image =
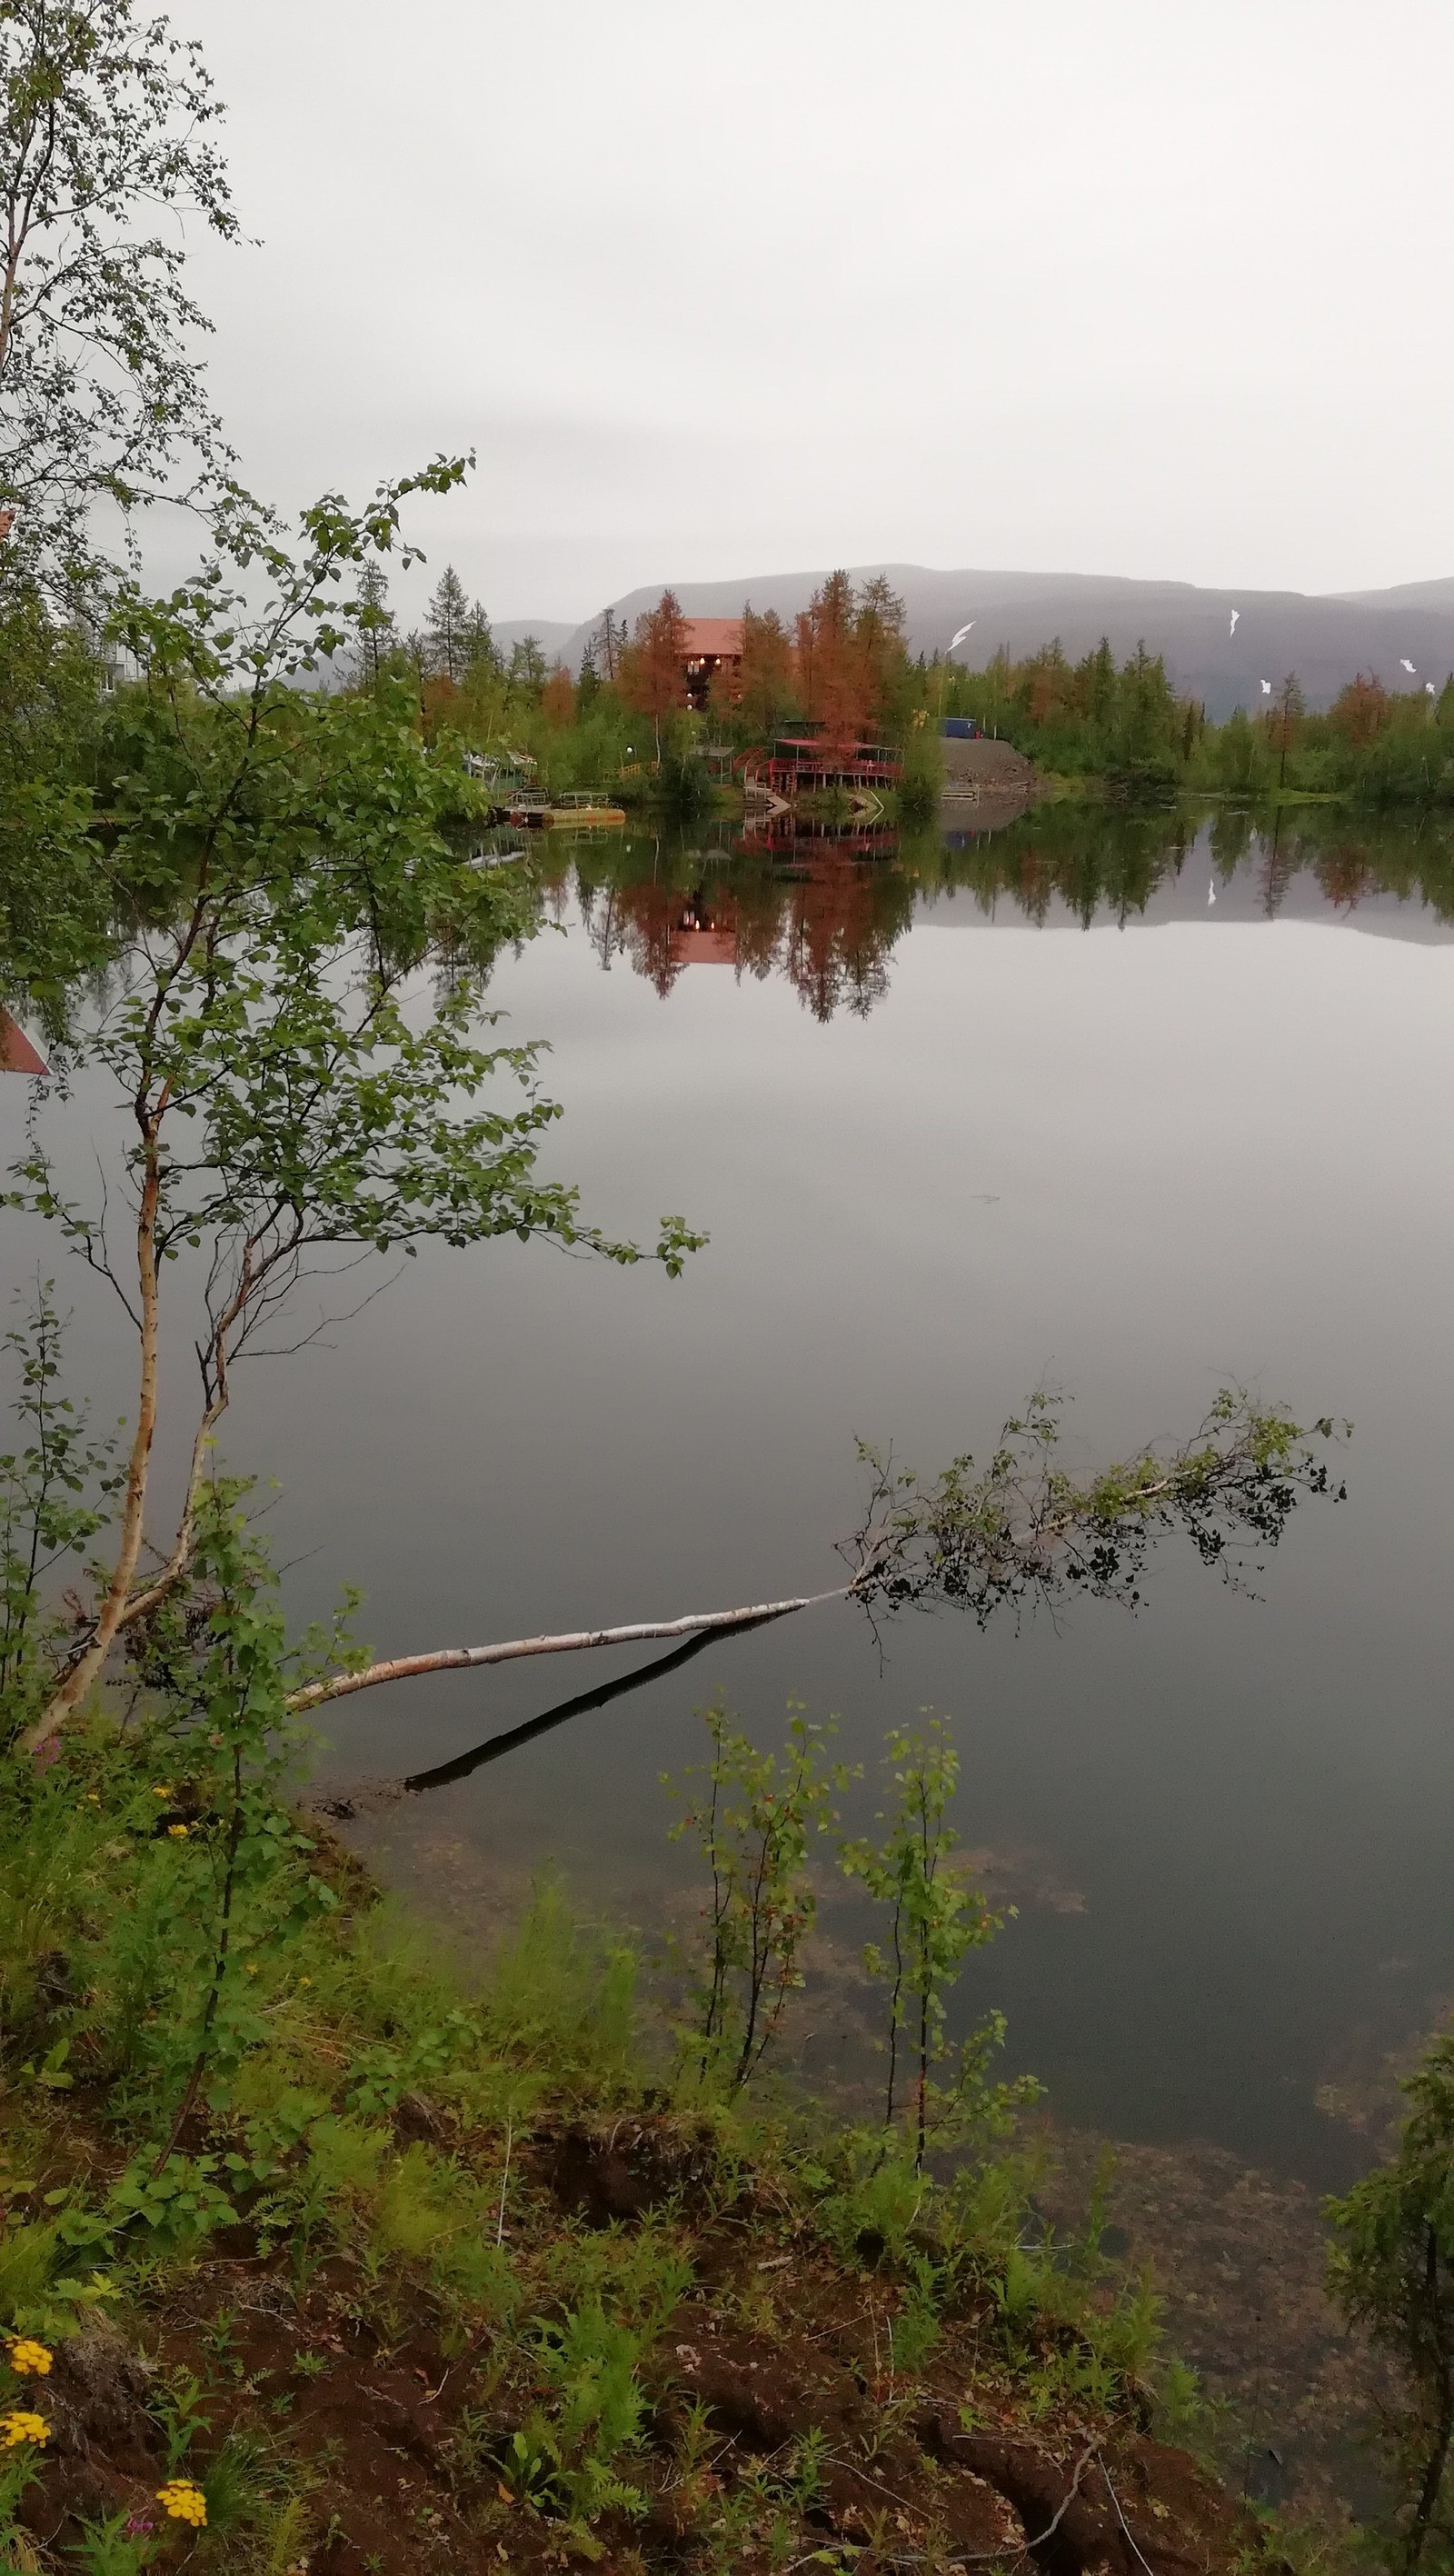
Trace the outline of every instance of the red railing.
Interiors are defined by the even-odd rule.
[[[761,745],[739,755],[734,765],[745,789],[755,784],[775,795],[790,800],[797,794],[835,787],[892,788],[902,777],[902,761],[892,747],[862,742],[797,741],[781,737],[771,750]]]

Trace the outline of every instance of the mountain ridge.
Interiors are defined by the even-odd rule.
[[[1177,689],[1204,702],[1210,718],[1221,722],[1239,703],[1253,711],[1264,701],[1263,680],[1276,688],[1289,670],[1297,672],[1310,708],[1325,707],[1358,670],[1375,671],[1389,687],[1417,691],[1454,673],[1454,576],[1371,591],[1316,593],[1200,585],[1106,574],[1027,573],[1009,568],[939,569],[915,564],[877,562],[848,568],[858,582],[882,573],[903,597],[912,653],[944,651],[958,628],[974,621],[955,658],[968,668],[982,668],[1001,644],[1021,659],[1058,636],[1069,659],[1079,659],[1106,635],[1122,660],[1142,642],[1163,656]],[[745,601],[791,619],[825,576],[825,568],[672,585],[688,615],[739,615]],[[660,585],[643,585],[610,601],[613,614],[631,621],[660,596]],[[556,649],[574,672],[602,612],[598,611]]]

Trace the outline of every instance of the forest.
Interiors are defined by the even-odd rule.
[[[1373,673],[1352,673],[1330,708],[1310,713],[1295,674],[1218,726],[1174,687],[1161,657],[1142,646],[1119,666],[1107,641],[1072,665],[1056,640],[1019,663],[1000,650],[977,672],[946,656],[910,656],[901,601],[882,577],[855,587],[847,572],[834,572],[791,624],[744,601],[742,666],[730,684],[719,674],[705,715],[687,708],[680,607],[670,591],[628,631],[608,608],[593,630],[578,677],[548,663],[532,638],[498,652],[484,611],[448,566],[431,597],[424,627],[398,635],[382,572],[371,574],[368,592],[377,621],[348,675],[351,685],[377,688],[390,678],[416,693],[427,739],[526,749],[550,791],[606,786],[629,802],[659,802],[691,810],[709,801],[708,745],[739,753],[805,721],[832,738],[886,738],[905,761],[905,812],[929,812],[938,778],[934,736],[943,717],[967,717],[1023,752],[1053,789],[1152,804],[1199,797],[1253,804],[1334,797],[1377,808],[1454,800],[1454,674],[1436,691],[1391,690]]]

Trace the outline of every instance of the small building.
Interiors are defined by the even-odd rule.
[[[543,807],[547,800],[535,791],[536,760],[531,756],[504,746],[493,746],[483,753],[470,750],[464,752],[462,762],[465,773],[480,783],[489,799],[492,812],[502,815],[521,798],[528,797]]]
[[[689,617],[682,619],[684,634],[683,666],[689,706],[702,712],[707,708],[714,682],[724,673],[731,702],[737,702],[743,649],[743,622],[741,618]]]
[[[802,726],[795,734],[777,737],[768,756],[752,755],[758,772],[773,793],[791,802],[798,794],[837,789],[869,791],[896,787],[902,775],[902,758],[893,746],[854,740],[830,740],[823,728]]]

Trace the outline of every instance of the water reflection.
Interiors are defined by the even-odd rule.
[[[694,1635],[665,1655],[589,1689],[508,1730],[499,1731],[450,1760],[404,1777],[401,1788],[412,1793],[452,1785],[578,1716],[597,1711],[685,1666],[721,1639],[710,1630]],[[768,1622],[743,1620],[736,1635]]]
[[[1404,932],[1437,937],[1454,922],[1454,825],[1445,819],[1357,817],[1335,808],[1286,808],[1266,818],[1228,809],[1213,815],[1123,815],[1050,805],[991,835],[947,836],[941,852],[931,843],[905,843],[900,863],[913,866],[925,901],[969,891],[983,915],[1042,924],[1076,921],[1086,928],[1112,923],[1122,927],[1180,917],[1207,920],[1364,915],[1356,927],[1387,927],[1387,916],[1405,910]]]
[[[394,1853],[418,1852],[420,1893],[448,1902],[436,1853],[454,1847],[500,1888],[552,1855],[599,1910],[652,1924],[677,1897],[652,1781],[684,1761],[693,1705],[721,1689],[766,1741],[791,1695],[842,1717],[845,1754],[874,1770],[884,1729],[931,1704],[964,1724],[966,1841],[1035,1854],[1034,1883],[1080,1890],[1084,1911],[1030,1901],[964,2006],[1008,2011],[1014,2064],[1046,2079],[1060,2117],[1156,2143],[1198,2136],[1327,2189],[1348,2181],[1366,2147],[1336,2107],[1445,2010],[1451,1981],[1447,1849],[1454,1818],[1446,1564],[1454,1417],[1440,1368],[1454,1250],[1454,1180],[1442,1140],[1454,1064],[1447,960],[1454,910],[1447,829],[1316,810],[1153,818],[1050,805],[980,837],[751,834],[719,824],[610,842],[531,834],[526,892],[570,932],[500,947],[489,997],[515,1034],[551,1041],[550,1085],[567,1104],[558,1168],[586,1182],[590,1215],[640,1230],[679,1205],[713,1240],[671,1293],[507,1245],[478,1264],[431,1251],[346,1331],[254,1380],[228,1432],[227,1466],[282,1479],[275,1532],[294,1622],[326,1617],[344,1580],[367,1590],[366,1635],[381,1650],[566,1627],[697,1601],[762,1599],[832,1579],[831,1539],[856,1509],[855,1431],[938,1460],[951,1439],[978,1445],[1041,1379],[1080,1391],[1084,1464],[1197,1418],[1218,1381],[1239,1372],[1307,1414],[1332,1404],[1360,1422],[1353,1500],[1301,1524],[1253,1608],[1165,1567],[1144,1623],[1086,1607],[1019,1639],[935,1617],[900,1621],[883,1665],[852,1613],[830,1610],[551,1708],[532,1669],[423,1685],[405,1708],[346,1703],[332,1729],[341,1779],[452,1776],[388,1807]],[[109,1402],[118,1322],[78,1264],[76,1370]],[[13,1218],[11,1278],[52,1256]],[[14,1152],[23,1148],[26,1084],[0,1078]],[[78,1089],[77,1162],[108,1132]]]
[[[570,872],[588,935],[605,968],[622,956],[665,997],[691,966],[725,966],[760,979],[783,975],[818,1020],[827,1022],[840,1008],[865,1017],[887,991],[887,955],[912,918],[916,888],[892,833],[800,829],[790,835],[753,833],[674,847],[663,837],[579,853]]]
[[[1266,818],[1244,812],[1139,814],[1069,803],[1049,804],[997,830],[896,832],[881,821],[813,824],[789,813],[746,827],[715,822],[690,834],[634,831],[611,841],[554,841],[538,854],[544,884],[560,912],[573,895],[603,968],[622,960],[666,999],[692,968],[728,968],[739,977],[783,977],[820,1023],[843,1011],[865,1018],[887,995],[892,954],[917,915],[930,909],[939,922],[1123,928],[1184,918],[1208,923],[1326,917],[1363,929],[1436,940],[1454,931],[1454,824],[1442,818],[1355,816],[1336,808],[1285,808]]]

